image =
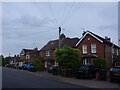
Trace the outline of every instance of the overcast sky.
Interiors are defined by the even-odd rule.
[[[11,55],[19,54],[22,49],[24,48],[28,48],[32,49],[36,47],[38,47],[38,49],[41,49],[48,41],[53,40],[58,38],[58,27],[61,26],[63,30],[61,31],[68,37],[72,37],[70,38],[76,37],[81,38],[81,35],[84,30],[88,30],[97,34],[103,37],[107,36],[111,38],[112,42],[114,41],[115,44],[118,44],[118,3],[116,2],[65,2],[59,2],[55,3],[49,2],[30,2],[15,2],[6,2],[2,3],[2,51],[3,55],[8,56],[10,52]]]

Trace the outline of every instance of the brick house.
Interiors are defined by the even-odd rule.
[[[89,31],[84,32],[86,31],[84,31],[82,35],[82,36],[79,41],[76,45],[76,47],[80,50],[80,54],[82,58],[83,62],[83,64],[94,64],[95,57],[96,59],[98,56],[103,57],[106,61],[107,64],[109,68],[114,65],[120,65],[120,57],[119,59],[120,53],[120,47],[119,47],[116,45],[110,42],[110,38],[107,37],[103,38]]]
[[[40,51],[36,48],[32,49],[22,49],[22,50],[20,54],[20,60],[24,62],[32,62],[34,57],[38,58],[39,60],[39,53]]]
[[[59,46],[59,39],[55,39],[57,40],[52,40],[50,41],[44,46],[43,47],[40,51],[40,57],[44,58],[42,62],[42,63],[44,66],[46,68],[52,65],[57,65],[58,64],[55,59],[55,51]],[[61,34],[60,39],[61,43],[60,43],[62,48],[63,47],[66,45],[70,46],[74,48],[76,48],[76,45],[79,40],[79,38],[71,38],[67,37],[63,34]]]

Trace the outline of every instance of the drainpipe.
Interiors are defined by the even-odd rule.
[[[112,44],[112,67],[114,67],[114,41]]]

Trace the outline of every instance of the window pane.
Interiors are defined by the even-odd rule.
[[[91,51],[92,53],[96,53],[96,44],[91,44]]]
[[[84,45],[82,46],[83,54],[85,54],[87,53],[87,45]]]
[[[46,56],[50,56],[50,51],[46,51]]]

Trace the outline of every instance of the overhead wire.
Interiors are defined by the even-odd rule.
[[[57,26],[59,27],[59,23],[58,20],[57,20],[52,8],[50,4],[50,2],[46,3],[48,4],[48,7],[52,14],[55,20]]]
[[[65,23],[65,21],[68,17],[74,5],[74,1],[71,6],[67,12],[64,18],[63,19],[62,23],[61,24],[62,27]]]
[[[48,27],[48,26],[40,26],[40,27],[5,27],[5,28],[21,28],[21,29],[23,28],[23,29],[25,28],[25,29],[28,28],[28,29],[30,28],[30,29],[39,29],[39,28],[44,28],[45,29],[46,28],[47,29],[47,28],[50,29],[51,28],[51,29],[58,29],[58,28],[52,28],[52,27]],[[73,8],[74,4],[73,2],[66,15],[65,14],[64,21],[68,19],[66,19],[67,17],[70,13],[72,8]],[[49,7],[52,7],[48,3]],[[47,15],[43,12],[44,14],[47,17]],[[45,31],[40,31],[41,33]],[[47,30],[45,32],[47,31],[48,32],[49,30]],[[41,8],[40,10],[42,10]],[[65,24],[63,23],[63,25]],[[65,4],[66,5],[67,3]],[[51,10],[52,11],[52,9]],[[55,15],[53,14],[53,15]],[[56,21],[57,22],[57,20]],[[35,3],[34,3],[35,4]],[[53,12],[52,12],[53,13]],[[56,19],[56,18],[55,18]]]
[[[69,22],[70,20],[75,13],[75,10],[79,10],[79,9],[81,6],[80,4],[78,8],[77,7],[77,3],[75,1],[75,4],[70,13],[66,20],[66,24],[68,20]],[[76,8],[77,8],[78,9],[76,9]],[[74,12],[73,13],[73,11],[74,11]],[[65,25],[65,24],[64,23],[64,25]]]
[[[31,35],[29,32],[25,35],[20,38],[27,37],[36,36],[36,34],[40,34],[38,35],[45,33],[53,32],[54,31],[55,33],[56,29],[52,29],[51,31],[50,29],[48,30],[40,31],[34,32],[33,31]],[[20,33],[22,33],[21,31]],[[3,33],[4,33],[4,32],[3,31]],[[27,35],[28,34],[30,35]]]
[[[66,0],[64,4],[63,11],[62,13],[61,11],[62,15],[62,16],[60,20],[61,20],[61,24],[66,14],[67,6],[67,0]]]
[[[36,4],[38,3],[33,2],[36,7],[38,10],[38,11],[41,10],[42,11],[42,15],[43,14],[47,17],[49,18],[49,16],[45,13],[43,9],[41,9],[41,7]],[[56,27],[57,26],[56,23],[52,22],[52,25],[53,23]]]
[[[74,5],[71,9],[67,17],[66,18],[66,19],[62,26],[64,26],[69,20],[70,22],[71,17],[74,13],[73,14],[73,10],[75,7],[75,3]]]

